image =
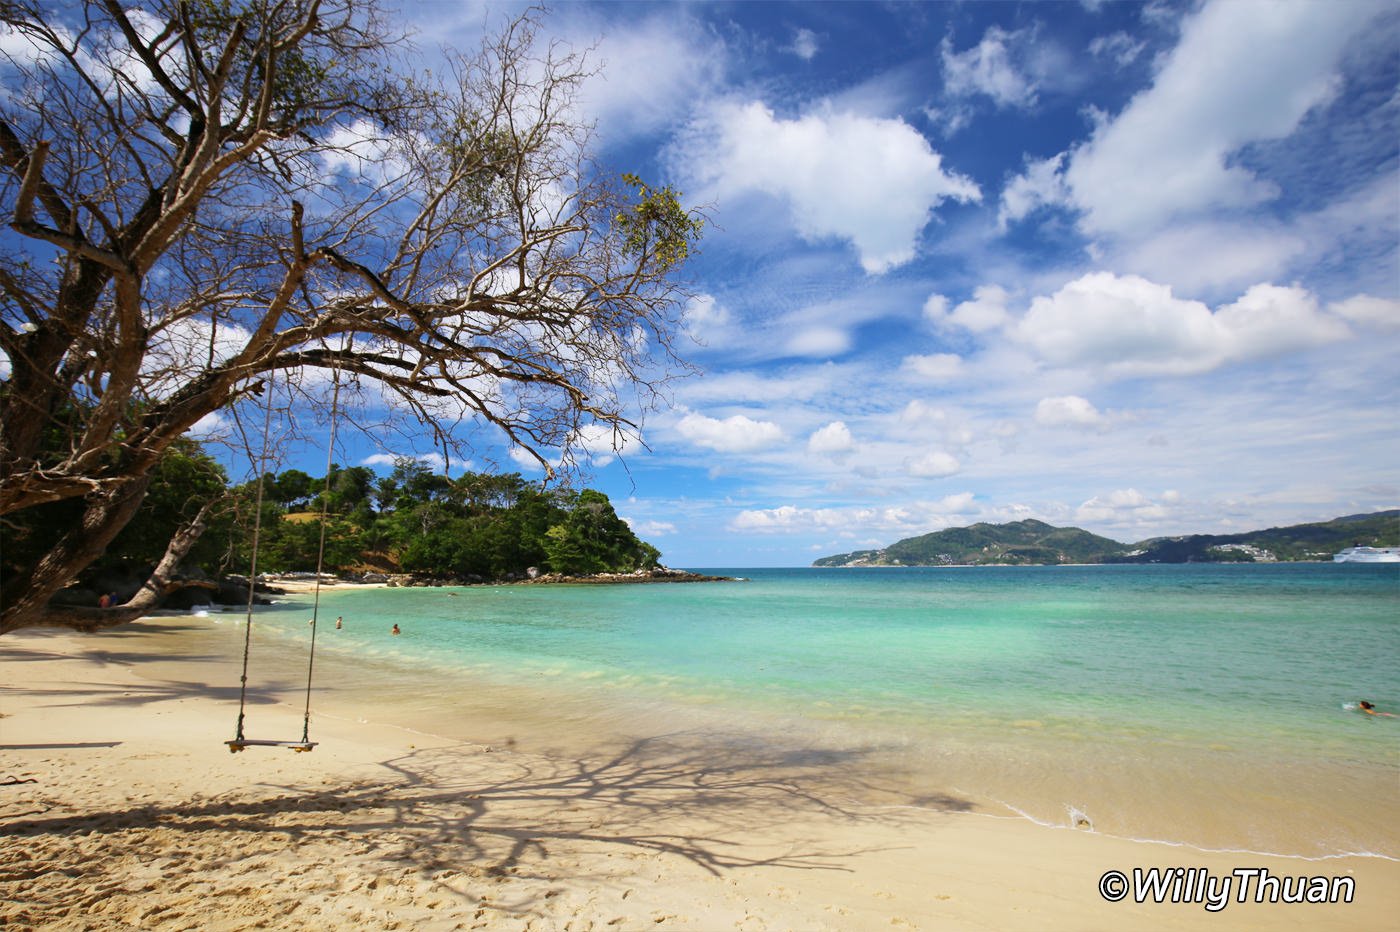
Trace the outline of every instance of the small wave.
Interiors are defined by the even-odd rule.
[[[1094,830],[1091,822],[1086,826],[1077,825],[1077,818],[1083,818],[1089,821],[1080,809],[1068,803],[1065,807],[1071,819],[1068,825],[1040,819],[1024,810],[996,797],[987,797],[1016,814],[1012,817],[1002,816],[992,813],[973,812],[969,815],[993,818],[1020,818],[1042,827],[1055,830],[1086,830],[1135,843],[1161,845],[1208,853],[1252,855],[1287,858],[1310,862],[1349,858],[1371,858],[1393,862],[1400,862],[1400,857],[1368,849],[1339,851],[1323,854],[1307,855],[1294,852],[1222,847],[1212,847],[1179,840],[1111,833],[1099,833]],[[954,788],[955,792],[966,794],[962,790]]]

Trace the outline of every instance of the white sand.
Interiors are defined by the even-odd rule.
[[[87,636],[23,631],[0,640],[0,783],[0,804],[0,925],[7,929],[932,929],[1395,929],[1400,915],[1400,863],[1371,857],[1309,861],[1147,844],[958,811],[955,798],[920,808],[854,806],[825,788],[821,797],[809,792],[820,761],[724,760],[668,737],[586,760],[540,757],[317,715],[312,754],[276,749],[225,750],[237,709],[224,666],[200,659],[160,663],[160,681],[142,675],[155,666],[118,633]],[[1234,903],[1215,914],[1196,903],[1105,903],[1097,886],[1106,869],[1203,867],[1219,878],[1238,868],[1266,867],[1274,876],[1339,875],[1355,878],[1355,900],[1348,905]],[[257,705],[258,734],[299,738],[301,713],[284,705]]]

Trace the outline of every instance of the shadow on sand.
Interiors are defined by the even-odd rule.
[[[839,848],[812,841],[791,828],[823,819],[898,827],[913,814],[898,807],[867,807],[849,801],[884,791],[854,774],[871,749],[838,751],[804,749],[784,751],[734,744],[722,736],[689,733],[640,739],[590,760],[548,758],[493,752],[474,745],[416,750],[381,763],[384,778],[310,790],[263,785],[229,796],[133,807],[74,816],[17,818],[0,823],[0,833],[15,847],[80,839],[93,863],[103,862],[93,845],[130,849],[145,832],[153,839],[215,832],[223,869],[238,870],[237,861],[267,852],[271,838],[309,856],[319,843],[336,843],[329,860],[350,850],[382,871],[405,871],[431,881],[470,903],[481,900],[482,884],[508,882],[508,888],[494,887],[492,906],[503,918],[547,915],[550,884],[563,876],[598,887],[631,883],[641,861],[677,857],[715,877],[732,870],[777,867],[807,871],[845,871],[850,858],[874,849]],[[968,801],[949,796],[921,801],[925,807],[959,812],[972,808]]]

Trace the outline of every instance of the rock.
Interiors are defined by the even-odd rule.
[[[249,590],[246,582],[236,579],[225,579],[220,581],[217,588],[213,594],[213,600],[222,605],[247,606],[249,598]],[[254,599],[254,604],[263,605],[270,604],[270,600],[260,596]]]
[[[209,606],[212,600],[210,591],[202,587],[186,587],[167,594],[161,601],[161,607],[175,609],[191,609],[197,606]]]
[[[97,592],[91,589],[76,587],[68,587],[54,594],[50,603],[56,606],[85,607],[97,607],[99,603],[99,596]]]

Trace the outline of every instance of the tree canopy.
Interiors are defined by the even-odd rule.
[[[158,465],[195,424],[275,391],[299,391],[302,405],[317,405],[327,382],[344,380],[451,451],[470,439],[462,425],[492,427],[544,464],[565,463],[584,435],[622,437],[680,362],[671,349],[682,292],[677,274],[701,233],[701,222],[672,189],[605,172],[592,160],[589,124],[578,116],[574,95],[589,72],[583,54],[538,42],[536,12],[512,20],[471,54],[452,53],[436,77],[412,74],[401,63],[408,46],[375,0],[153,0],[137,11],[113,0],[56,5],[14,0],[0,7],[0,209],[9,221],[0,260],[0,347],[9,371],[0,387],[0,516],[8,538],[44,525],[56,529],[47,551],[27,562],[5,561],[0,632],[38,623],[95,627],[123,623],[149,607],[208,519],[203,509],[174,533],[145,590],[106,612],[53,607],[50,598],[102,554],[140,508]],[[367,501],[368,491],[350,471],[329,479],[327,494]],[[276,495],[301,496],[295,481]]]
[[[660,554],[655,547],[639,539],[615,512],[606,494],[590,489],[550,488],[526,480],[519,474],[465,473],[455,478],[434,473],[421,463],[402,457],[390,476],[371,480],[379,508],[371,506],[371,495],[337,495],[342,476],[358,475],[362,467],[334,468],[329,478],[311,479],[311,486],[320,490],[305,511],[297,512],[266,494],[267,488],[298,480],[293,469],[265,480],[257,567],[271,572],[308,571],[317,569],[321,510],[326,508],[327,532],[323,568],[328,571],[398,571],[470,582],[499,580],[522,575],[531,567],[569,575],[627,572],[656,567]],[[250,512],[257,493],[251,482],[234,490],[243,506],[239,523],[226,522],[220,533],[227,539],[224,551],[234,568],[251,566]],[[178,497],[164,490],[147,498],[146,510],[155,500]]]

